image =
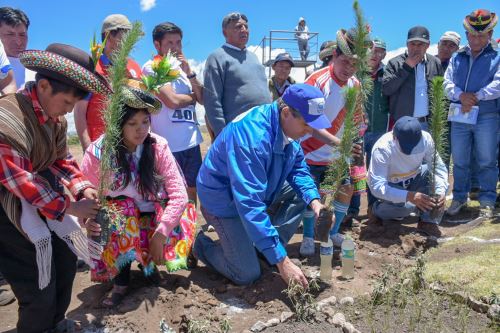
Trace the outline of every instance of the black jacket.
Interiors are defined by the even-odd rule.
[[[389,97],[389,112],[395,121],[404,116],[413,116],[414,112],[415,94],[415,69],[406,64],[407,52],[390,60],[385,68],[383,79],[383,86],[382,88],[383,94]],[[428,87],[430,89],[430,80],[436,76],[442,76],[444,73],[439,59],[427,53],[425,64]]]

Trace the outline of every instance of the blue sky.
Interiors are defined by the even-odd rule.
[[[281,1],[241,0],[210,1],[176,0],[42,0],[10,0],[1,4],[23,9],[31,20],[28,48],[43,49],[52,42],[61,42],[74,45],[87,50],[91,38],[94,32],[99,32],[102,21],[109,13],[121,13],[127,15],[129,19],[143,21],[145,35],[132,55],[141,65],[155,52],[150,34],[155,25],[164,21],[171,21],[179,25],[184,31],[184,53],[189,58],[201,62],[207,57],[209,53],[224,42],[221,30],[221,18],[230,11],[241,11],[249,17],[250,33],[250,45],[257,45],[270,29],[293,29],[301,15],[305,17],[311,31],[319,32],[319,41],[334,39],[336,31],[342,27],[351,27],[354,23],[351,0],[312,1],[296,0]],[[414,25],[423,25],[429,28],[431,35],[431,42],[436,43],[443,32],[447,30],[454,30],[464,35],[463,28],[461,23],[464,16],[477,8],[486,8],[500,14],[500,0],[422,0],[418,1],[390,0],[361,0],[360,4],[375,35],[384,38],[391,50],[404,46],[407,30]],[[500,38],[500,24],[494,36]],[[414,4],[412,9],[410,3]]]

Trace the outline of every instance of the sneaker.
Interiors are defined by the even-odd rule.
[[[343,234],[337,233],[332,236],[330,236],[331,239],[333,243],[334,248],[335,247],[340,248],[344,239],[345,238]]]
[[[437,238],[441,237],[442,234],[440,230],[438,225],[434,223],[429,223],[421,221],[419,221],[417,225],[417,230],[427,235],[428,236],[432,236]]]
[[[447,214],[451,216],[453,216],[459,213],[459,212],[466,204],[466,202],[461,203],[461,202],[454,200],[453,200],[450,206],[447,210]]]
[[[313,256],[315,252],[315,246],[314,239],[309,237],[304,237],[301,243],[300,249],[299,252],[301,256]]]
[[[479,216],[481,217],[488,218],[492,218],[494,214],[493,207],[491,206],[481,206],[480,208],[480,212]]]

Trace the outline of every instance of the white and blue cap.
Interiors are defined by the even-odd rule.
[[[311,127],[315,129],[323,129],[331,127],[331,123],[324,114],[325,104],[325,100],[322,92],[317,88],[313,86],[305,84],[294,84],[287,88],[282,96],[282,100],[290,107],[300,112],[306,123]]]
[[[408,116],[404,116],[397,120],[395,124],[393,129],[393,133],[399,143],[401,150],[404,154],[409,155],[416,152],[418,146],[422,139],[422,130],[421,125],[418,119],[413,117]]]

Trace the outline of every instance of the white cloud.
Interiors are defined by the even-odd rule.
[[[140,0],[140,3],[141,11],[145,12],[150,10],[156,6],[156,0]]]

